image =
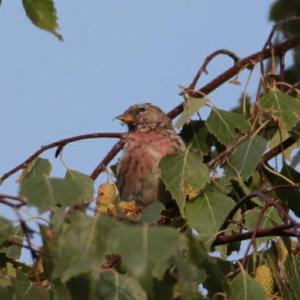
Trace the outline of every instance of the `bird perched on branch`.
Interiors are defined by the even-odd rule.
[[[117,171],[117,184],[120,194],[120,199],[128,201],[135,201],[142,207],[146,206],[157,200],[163,202],[165,205],[171,202],[171,196],[165,189],[160,179],[160,173],[159,162],[165,156],[171,154],[175,154],[185,150],[185,145],[182,139],[176,132],[169,117],[158,107],[148,103],[132,105],[121,115],[116,117],[128,126],[128,133],[126,137],[123,156],[118,164]]]

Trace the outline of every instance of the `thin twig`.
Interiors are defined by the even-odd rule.
[[[288,94],[292,94],[294,92],[296,92],[294,91],[300,87],[300,81],[299,81],[295,83],[285,92]]]
[[[223,54],[221,55],[226,55],[232,58],[233,59],[235,64],[239,61],[240,58],[234,53],[231,51],[225,49],[221,49],[214,52],[208,56],[207,57],[204,62],[201,66],[195,77],[190,85],[188,89],[190,90],[194,90],[202,74],[205,73],[207,74],[207,67],[210,62],[217,56]]]
[[[265,197],[263,193],[259,191],[255,191],[245,196],[240,200],[236,203],[236,204],[231,210],[225,219],[219,230],[220,232],[224,232],[224,231],[229,224],[230,222],[230,220],[232,220],[235,214],[241,206],[242,206],[248,203],[255,197],[259,197],[264,199]]]
[[[281,82],[284,82],[285,74],[285,56],[286,55],[282,54],[280,55],[279,56],[279,66],[280,70],[279,73],[279,77]],[[284,91],[284,86],[282,86],[282,91]]]
[[[7,246],[9,246],[14,245],[18,247],[27,249],[31,251],[33,251],[39,256],[43,255],[43,252],[40,250],[32,248],[32,244],[31,246],[25,244],[21,242],[19,242],[13,239],[11,239],[6,241],[5,241],[4,245]]]
[[[209,161],[207,162],[207,166],[210,168],[214,167],[217,162],[220,161],[225,161],[225,158],[229,156],[231,153],[236,147],[238,145],[244,141],[245,140],[249,138],[250,133],[246,133],[246,134],[242,136],[232,144],[230,146],[226,147],[226,149],[220,153],[215,157]]]
[[[276,31],[283,25],[285,25],[291,22],[298,21],[300,21],[300,16],[293,16],[286,18],[282,20],[281,20],[275,24],[274,24],[272,29],[267,39],[263,48],[264,49],[265,49],[272,46],[272,40]]]
[[[25,168],[35,159],[42,153],[52,148],[56,148],[59,147],[60,149],[66,145],[67,144],[81,140],[89,139],[102,138],[117,138],[121,139],[124,135],[124,133],[116,132],[108,132],[106,133],[99,133],[85,134],[59,140],[43,146],[38,150],[35,152],[23,162],[7,172],[0,177],[0,185],[9,177],[16,173],[18,171]]]
[[[249,243],[245,251],[243,259],[242,264],[244,268],[246,267],[247,259],[248,256],[251,248],[251,244],[254,248],[257,234],[257,232],[258,232],[265,213],[266,211],[270,206],[270,204],[269,203],[265,203],[265,204],[261,209],[255,225],[255,227],[252,233],[250,242]]]

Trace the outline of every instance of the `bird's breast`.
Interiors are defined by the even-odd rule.
[[[178,152],[181,145],[177,145],[172,138],[174,134],[178,140],[175,131],[173,134],[169,131],[150,131],[148,132],[136,132],[133,134],[129,134],[124,148],[125,152],[130,152],[131,154],[135,153],[141,155],[149,156],[155,159],[160,159],[166,155]]]

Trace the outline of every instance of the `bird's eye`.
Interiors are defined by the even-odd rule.
[[[144,107],[140,107],[142,108],[139,108],[139,112],[144,112],[146,109]]]

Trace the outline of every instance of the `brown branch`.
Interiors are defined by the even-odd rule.
[[[284,151],[286,149],[293,145],[293,144],[297,142],[298,139],[299,138],[293,135],[291,136],[278,145],[271,149],[263,155],[262,161],[265,163],[266,163],[273,158]]]
[[[265,198],[264,194],[258,191],[254,192],[253,192],[245,196],[240,200],[236,203],[236,204],[231,210],[225,219],[222,225],[221,226],[219,231],[223,234],[222,232],[224,231],[229,224],[235,214],[241,206],[250,202],[252,198],[256,197]]]
[[[267,39],[263,48],[264,49],[266,49],[268,47],[272,47],[272,40],[276,31],[279,30],[282,25],[285,25],[291,22],[298,21],[300,21],[300,16],[293,16],[286,18],[282,20],[281,20],[275,24],[274,24],[272,29]]]
[[[31,251],[34,251],[37,256],[39,256],[43,255],[43,252],[40,250],[39,250],[32,248],[32,246],[27,245],[22,242],[19,242],[13,239],[12,239],[5,241],[3,245],[7,247],[8,246],[14,245],[18,247],[27,249]]]
[[[263,191],[267,193],[270,192],[282,189],[300,189],[300,183],[296,183],[298,184],[283,184],[270,187],[263,190]]]
[[[269,187],[271,188],[264,189],[258,190],[260,191],[255,191],[245,196],[235,204],[235,205],[228,214],[220,228],[221,235],[228,225],[233,218],[235,214],[241,206],[246,204],[250,202],[252,198],[257,197],[261,198],[270,203],[270,205],[274,206],[280,214],[291,222],[291,224],[297,224],[297,222],[287,214],[285,210],[278,204],[269,198],[270,197],[265,194],[281,189],[286,189],[291,188],[300,189],[300,183],[295,185],[287,184],[280,185]]]
[[[90,176],[93,180],[96,180],[100,173],[104,171],[106,167],[111,161],[118,153],[123,147],[125,141],[126,140],[122,139],[117,143],[115,144],[103,159],[93,171]]]
[[[32,259],[34,260],[38,259],[38,256],[32,245],[31,239],[32,235],[33,232],[31,230],[27,225],[25,221],[21,218],[20,214],[16,214],[19,216],[20,225],[22,229],[23,233],[24,232],[27,243],[28,244]]]
[[[270,228],[262,229],[257,230],[256,234],[256,238],[268,236],[285,236],[298,237],[299,235],[300,234],[296,234],[294,230],[290,230],[290,228],[294,225],[290,224],[282,224],[282,225]],[[228,236],[222,235],[217,237],[213,243],[212,246],[216,246],[230,243],[249,239],[253,236],[253,231],[249,231],[251,232],[246,232],[238,234],[236,234]]]
[[[272,51],[276,55],[280,55],[284,53],[293,48],[300,43],[300,34],[298,34],[293,37],[283,42],[278,44],[273,47],[273,51],[269,48],[266,49],[253,54],[239,61],[232,67],[218,76],[199,90],[191,94],[191,96],[199,96],[204,94],[206,95],[210,93],[224,83],[240,72],[244,68],[248,65],[252,65],[269,58],[272,56]],[[168,115],[172,120],[177,116],[183,111],[183,107],[184,103],[181,103],[170,111]]]
[[[198,81],[203,73],[206,73],[207,75],[207,67],[210,62],[216,57],[221,54],[226,55],[232,58],[233,59],[235,64],[239,61],[239,57],[234,53],[231,51],[225,49],[221,49],[214,52],[208,56],[207,57],[197,73],[195,77],[189,87],[188,90],[194,90]]]
[[[3,204],[10,207],[14,209],[17,209],[27,204],[28,203],[21,203],[23,202],[19,203],[21,202],[17,203],[13,203],[3,198],[0,198],[0,204]]]
[[[248,138],[251,133],[252,132],[248,132],[226,148],[225,150],[221,152],[215,157],[209,161],[206,162],[207,166],[210,168],[214,167],[217,162],[219,161],[224,162],[226,159],[232,152],[236,147],[246,139],[248,139]]]
[[[5,194],[0,194],[0,203],[2,203],[11,207],[16,208],[20,208],[22,206],[27,205],[27,201],[22,198],[15,196],[13,196]],[[16,203],[12,203],[11,201],[15,202],[16,201],[18,202]]]
[[[264,216],[264,214],[266,211],[270,206],[271,205],[267,202],[261,209],[259,213],[259,215],[255,225],[255,227],[252,233],[250,242],[249,243],[244,254],[242,264],[244,268],[246,267],[247,259],[248,256],[252,245],[255,250],[255,247],[256,243],[255,244],[257,234],[260,228],[260,226]]]
[[[81,140],[89,139],[102,138],[117,138],[121,139],[124,135],[124,133],[114,132],[110,132],[106,133],[99,133],[85,134],[59,140],[43,146],[38,150],[35,152],[23,162],[7,172],[1,177],[0,178],[0,185],[9,177],[16,173],[18,171],[27,167],[29,163],[30,163],[35,159],[42,153],[52,148],[57,148],[61,149],[67,144]]]
[[[17,196],[13,196],[5,194],[0,194],[0,200],[6,199],[11,200],[17,201],[25,205],[26,203],[27,205],[27,201],[24,199]]]
[[[293,94],[291,93],[295,92],[296,89],[300,88],[300,81],[298,81],[292,85],[287,91],[286,93],[289,94]]]

